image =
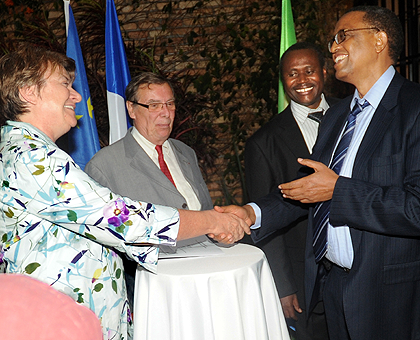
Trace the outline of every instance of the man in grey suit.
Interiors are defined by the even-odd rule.
[[[85,171],[102,185],[121,195],[135,199],[163,205],[171,206],[179,209],[202,210],[212,209],[213,205],[206,185],[200,171],[195,153],[191,148],[182,142],[168,137],[172,130],[176,107],[173,88],[167,79],[152,73],[142,73],[131,80],[126,89],[126,105],[134,126],[130,128],[125,137],[111,145],[100,150],[90,161],[86,166]],[[130,261],[125,262],[127,286],[129,298],[133,298],[134,280],[136,265]]]

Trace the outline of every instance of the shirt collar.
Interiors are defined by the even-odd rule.
[[[19,128],[28,130],[29,133],[35,134],[46,142],[51,143],[56,146],[55,142],[52,141],[50,137],[49,137],[43,132],[39,129],[29,123],[18,121],[13,121],[9,120],[5,123],[8,125]]]
[[[350,109],[352,109],[355,104],[356,99],[361,105],[366,99],[372,107],[376,110],[386,91],[395,74],[395,70],[393,66],[390,66],[370,89],[365,96],[361,99],[357,89],[356,88],[352,100],[350,104]]]
[[[324,113],[326,112],[329,107],[329,106],[325,98],[324,94],[321,94],[321,101],[318,107],[314,109],[312,109],[306,106],[300,104],[292,100],[291,100],[290,104],[292,113],[296,121],[300,122],[298,123],[303,123],[307,118],[308,120],[308,115],[313,112],[321,111],[322,109]]]
[[[155,149],[155,144],[151,142],[147,139],[133,126],[131,133],[134,138],[141,147],[150,155],[157,151]],[[162,145],[164,152],[166,153],[169,147],[169,143],[167,139]]]

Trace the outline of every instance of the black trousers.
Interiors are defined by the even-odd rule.
[[[350,340],[350,339],[344,313],[343,298],[343,289],[347,280],[348,272],[333,264],[329,269],[326,279],[323,292],[323,297],[330,340]]]

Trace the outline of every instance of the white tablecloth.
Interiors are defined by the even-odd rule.
[[[224,254],[208,257],[159,260],[157,275],[139,268],[136,274],[134,317],[134,340],[263,340],[268,339],[275,340],[290,339],[280,303],[270,269],[264,254],[259,248],[244,244],[237,244],[232,247],[223,249]]]

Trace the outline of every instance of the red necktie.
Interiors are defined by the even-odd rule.
[[[163,156],[162,147],[162,145],[156,145],[155,149],[157,150],[158,154],[158,159],[159,165],[161,170],[172,183],[175,187],[176,187],[175,183],[171,175]]]

